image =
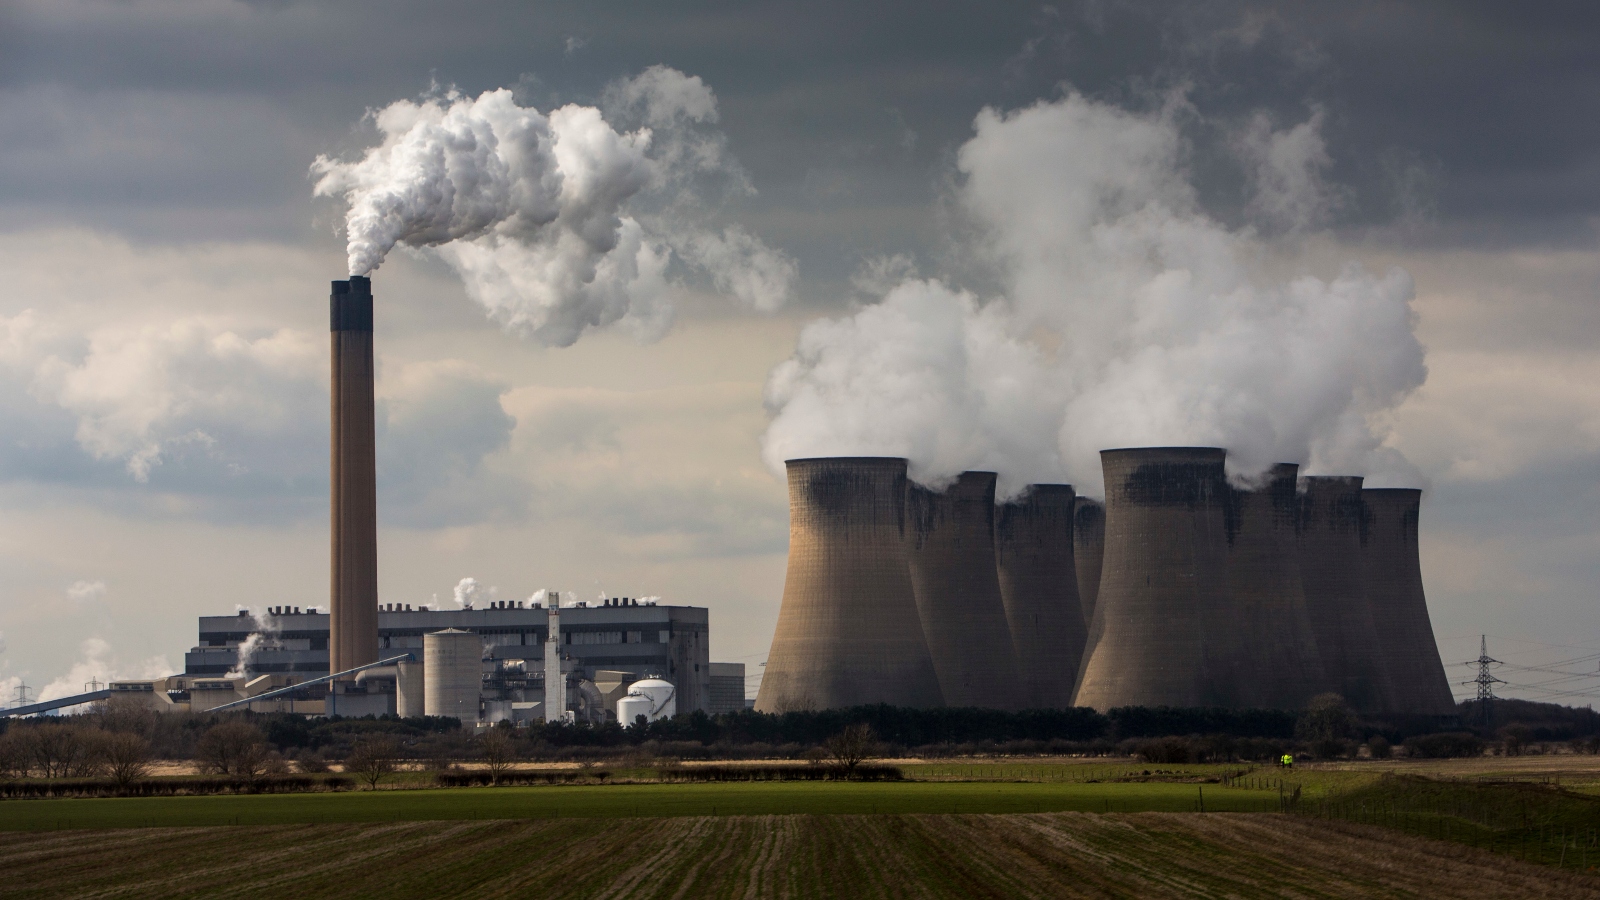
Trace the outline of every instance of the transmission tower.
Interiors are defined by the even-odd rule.
[[[28,705],[31,699],[26,695],[30,689],[24,681],[19,681],[16,690],[16,695],[12,700],[10,705],[14,708]]]
[[[1466,664],[1478,666],[1477,678],[1462,684],[1474,684],[1477,688],[1477,702],[1479,706],[1482,724],[1485,729],[1489,728],[1492,722],[1493,684],[1506,682],[1494,676],[1490,670],[1491,666],[1502,665],[1501,661],[1491,658],[1487,652],[1486,635],[1481,635],[1480,656],[1475,660]]]

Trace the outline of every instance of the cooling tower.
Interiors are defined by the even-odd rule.
[[[1018,667],[1000,591],[994,546],[995,472],[963,472],[947,490],[938,492],[913,484],[908,489],[906,505],[908,554],[918,613],[946,706],[1021,709],[1024,702]]]
[[[1091,624],[1099,590],[1104,548],[1105,509],[1103,503],[1079,496],[1076,501],[1074,517],[1073,547],[1079,597],[1086,627]]]
[[[1000,592],[1020,674],[1023,708],[1038,709],[1070,707],[1074,682],[1080,665],[1087,630],[1079,601],[1072,540],[1075,492],[1070,485],[1042,484],[1030,486],[1024,497],[998,506],[995,512],[994,547]]]
[[[1300,709],[1325,685],[1325,679],[1310,620],[1299,568],[1296,531],[1297,511],[1296,464],[1281,464],[1271,467],[1256,486],[1232,489],[1228,522],[1228,573],[1231,598],[1239,614],[1246,650],[1244,657],[1244,703],[1255,708]]]
[[[787,576],[777,625],[755,708],[765,712],[835,708],[877,703],[924,708],[942,705],[936,674],[918,619],[906,555],[906,460],[893,458],[818,458],[787,460],[791,526]]]
[[[1395,711],[1420,715],[1449,716],[1457,712],[1452,692],[1438,651],[1425,600],[1418,549],[1418,527],[1421,491],[1412,489],[1365,489],[1361,493],[1366,512],[1362,562],[1366,592],[1390,684]]]
[[[347,281],[333,281],[330,302],[331,324],[331,509],[330,672],[338,672],[376,661],[378,650],[374,407],[373,300],[369,278],[354,276]]]
[[[1303,477],[1300,481],[1298,536],[1300,568],[1309,617],[1326,678],[1326,689],[1339,693],[1355,708],[1368,713],[1390,710],[1390,692],[1371,611],[1366,598],[1362,567],[1362,533],[1364,526],[1364,508],[1361,495],[1362,478],[1351,476]]]
[[[1101,451],[1105,483],[1105,547],[1100,585],[1088,642],[1091,649],[1082,669],[1074,704],[1104,710],[1122,706],[1237,706],[1237,686],[1229,681],[1239,623],[1229,613],[1226,520],[1228,489],[1224,474],[1224,450],[1212,448],[1139,448]]]

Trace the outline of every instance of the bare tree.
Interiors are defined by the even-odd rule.
[[[1320,757],[1334,757],[1343,754],[1346,741],[1357,725],[1357,719],[1341,695],[1334,693],[1324,693],[1312,698],[1296,723],[1296,737],[1311,744],[1314,753]]]
[[[498,784],[503,774],[510,768],[517,758],[517,752],[514,742],[502,729],[492,728],[478,738],[479,754],[490,774],[494,783]]]
[[[151,750],[149,742],[140,735],[128,732],[118,732],[105,735],[100,743],[100,763],[103,772],[122,789],[147,776],[150,768]]]
[[[32,758],[32,767],[46,778],[80,776],[90,773],[95,762],[95,742],[87,729],[75,725],[55,724],[44,724],[26,728],[24,742]]]
[[[397,768],[398,746],[386,736],[368,735],[356,740],[350,753],[346,758],[344,764],[345,771],[365,781],[371,790],[384,778],[394,773]]]
[[[847,780],[853,776],[855,771],[861,763],[877,755],[878,744],[870,725],[863,723],[855,723],[823,742],[823,749],[843,773]]]
[[[12,728],[0,736],[0,782],[28,776],[32,767],[32,752],[26,741],[25,729]]]
[[[92,716],[99,728],[107,732],[127,732],[149,737],[154,729],[158,713],[135,696],[112,696],[92,706]]]
[[[262,732],[256,726],[240,721],[227,721],[209,728],[197,743],[196,756],[204,770],[244,780],[253,780],[262,774],[268,762],[268,752]]]

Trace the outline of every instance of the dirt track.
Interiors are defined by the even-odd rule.
[[[0,897],[499,897],[905,897],[1372,897],[1379,896],[1600,898],[1600,877],[1566,874],[1452,844],[1410,838],[1374,828],[1272,815],[1104,814],[710,817],[699,818],[150,829],[12,834],[0,848]]]

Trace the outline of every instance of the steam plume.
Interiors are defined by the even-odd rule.
[[[547,113],[518,105],[509,89],[491,90],[471,99],[454,91],[417,101],[398,101],[373,114],[382,140],[356,161],[317,157],[315,194],[345,199],[350,274],[365,275],[378,267],[394,247],[431,248],[461,275],[468,293],[506,327],[547,345],[569,346],[588,328],[619,324],[644,337],[656,337],[671,323],[673,292],[682,289],[671,263],[758,309],[769,310],[783,304],[795,275],[794,262],[735,224],[715,230],[699,193],[715,175],[738,190],[749,185],[711,127],[717,119],[715,94],[699,79],[660,65],[607,90],[613,120],[638,122],[635,130],[618,130],[597,107],[570,104]]]
[[[766,461],[777,472],[787,457],[869,454],[907,456],[915,479],[937,485],[968,469],[998,469],[1001,494],[1014,494],[1029,482],[1068,480],[1090,493],[1101,481],[1098,450],[1125,445],[1224,445],[1239,472],[1257,472],[1277,461],[1309,463],[1310,471],[1360,471],[1376,482],[1405,483],[1419,476],[1396,452],[1384,447],[1386,415],[1426,378],[1422,348],[1413,335],[1412,281],[1402,269],[1376,275],[1350,263],[1334,278],[1265,279],[1249,263],[1264,249],[1254,229],[1231,230],[1203,213],[1181,167],[1182,139],[1175,112],[1134,113],[1075,95],[1010,113],[983,110],[958,158],[957,200],[977,231],[976,253],[1000,274],[1005,292],[986,301],[941,281],[903,277],[874,304],[847,318],[813,323],[803,330],[794,356],[773,370],[766,392],[772,421],[763,442]],[[1244,145],[1258,194],[1250,207],[1294,230],[1314,221],[1330,201],[1319,173],[1327,160],[1314,117],[1283,134],[1261,133],[1258,120]]]
[[[250,615],[252,630],[238,646],[235,667],[224,676],[230,678],[251,675],[254,660],[260,651],[274,645],[282,626],[273,615],[264,610],[258,615],[252,610]]]

